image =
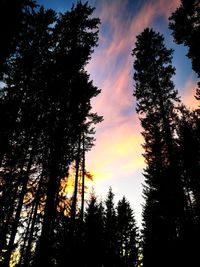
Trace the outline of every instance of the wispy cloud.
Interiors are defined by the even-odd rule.
[[[113,186],[114,190],[122,191],[131,198],[132,202],[142,202],[142,189],[141,182],[143,182],[142,171],[145,165],[142,155],[142,146],[143,140],[140,132],[142,131],[137,114],[135,112],[135,100],[133,96],[133,60],[131,53],[138,34],[146,27],[153,27],[155,23],[155,18],[161,16],[167,22],[171,12],[175,10],[179,3],[179,0],[152,0],[144,1],[143,5],[139,6],[137,11],[129,9],[130,1],[126,0],[106,0],[98,2],[98,6],[95,14],[100,17],[102,23],[100,29],[99,45],[94,54],[92,60],[88,66],[88,70],[95,84],[102,89],[102,93],[93,101],[93,110],[104,116],[104,121],[98,126],[96,136],[96,145],[87,156],[87,164],[88,170],[94,174],[94,182],[95,188],[101,188],[101,185]],[[134,208],[138,213],[141,212],[141,207],[138,203]]]
[[[137,35],[146,27],[151,27],[156,16],[163,16],[167,20],[170,14],[175,8],[179,1],[164,0],[156,1],[148,1],[135,13],[128,10],[128,0],[122,0],[108,1],[102,1],[97,14],[100,18],[102,22],[100,30],[100,37],[99,46],[96,50],[88,69],[97,85],[102,89],[102,93],[93,102],[94,110],[104,116],[104,121],[98,128],[96,145],[88,156],[88,163],[93,170],[101,175],[96,176],[103,178],[114,176],[116,175],[116,166],[120,166],[120,161],[126,166],[133,170],[137,169],[139,164],[141,169],[144,165],[142,157],[140,130],[139,122],[134,110],[135,100],[132,95],[133,90],[132,69],[133,60],[131,53]],[[121,172],[124,172],[122,167]]]

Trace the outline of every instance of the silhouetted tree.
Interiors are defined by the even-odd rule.
[[[172,56],[172,50],[165,47],[163,36],[147,28],[138,36],[133,53],[135,57],[134,67],[135,71],[134,75],[135,85],[135,89],[134,94],[137,100],[137,107],[136,109],[140,116],[141,123],[144,129],[143,135],[145,140],[144,148],[145,150],[144,156],[147,164],[145,171],[145,175],[147,187],[144,191],[146,198],[146,203],[143,216],[144,222],[144,266],[160,266],[162,261],[162,266],[175,266],[180,263],[181,249],[181,240],[183,239],[184,225],[184,211],[185,199],[182,182],[179,170],[179,164],[175,156],[176,144],[174,139],[175,129],[175,124],[174,119],[176,118],[175,107],[178,101],[177,92],[174,88],[172,80],[175,70],[171,64]]]
[[[97,115],[97,113],[90,113],[87,119],[87,122],[84,123],[84,127],[82,131],[81,146],[82,144],[81,155],[81,175],[82,173],[81,182],[81,205],[80,218],[83,222],[84,213],[85,193],[86,182],[86,178],[90,179],[91,181],[93,178],[93,176],[88,172],[86,170],[85,154],[89,151],[90,151],[94,144],[95,138],[94,139],[95,130],[94,125],[98,123],[102,122],[103,118],[102,116]]]
[[[2,75],[5,70],[6,72],[6,61],[11,53],[15,53],[18,42],[22,36],[21,36],[23,25],[26,19],[27,13],[36,6],[35,1],[29,0],[21,0],[17,1],[13,0],[1,0],[0,3],[0,33],[1,37],[0,50],[0,76],[2,79]]]
[[[97,42],[98,27],[99,19],[89,17],[93,14],[93,8],[78,1],[77,6],[73,6],[71,11],[61,15],[57,20],[54,30],[54,41],[55,48],[53,56],[54,58],[53,70],[50,82],[50,86],[51,112],[48,120],[49,124],[47,129],[49,133],[45,133],[49,136],[50,146],[48,167],[49,173],[49,179],[47,189],[47,196],[44,213],[44,219],[41,234],[40,241],[38,245],[35,264],[37,265],[53,264],[49,257],[53,242],[53,235],[57,204],[56,201],[59,189],[61,177],[66,177],[70,163],[75,159],[79,161],[80,153],[74,154],[74,150],[79,146],[79,142],[84,124],[90,113],[91,107],[90,100],[100,92],[92,83],[89,79],[89,76],[84,69]],[[77,205],[73,204],[73,209]]]
[[[117,221],[116,212],[114,204],[114,195],[112,191],[112,189],[110,186],[105,202],[105,266],[116,266],[117,254]]]
[[[126,267],[134,267],[138,266],[138,245],[137,234],[138,236],[136,224],[133,214],[133,212],[128,201],[127,201],[125,197],[124,197],[118,202],[117,209],[117,237],[118,257],[117,266]]]
[[[35,247],[34,265],[37,266],[54,264],[55,257],[50,253],[55,242],[54,229],[55,220],[58,213],[57,208],[59,201],[59,191],[61,179],[68,176],[69,165],[77,158],[76,150],[79,138],[84,132],[87,141],[90,133],[86,131],[88,122],[92,125],[101,120],[99,116],[90,112],[91,108],[90,100],[100,92],[93,84],[84,68],[90,58],[92,51],[97,42],[98,27],[99,19],[90,18],[94,8],[80,2],[70,11],[56,17],[55,12],[51,10],[29,8],[25,9],[25,13],[20,31],[20,37],[17,43],[16,50],[9,52],[6,56],[8,73],[5,77],[5,87],[1,93],[0,102],[1,113],[0,118],[1,123],[7,122],[6,127],[0,131],[1,142],[0,153],[1,167],[0,171],[1,207],[2,212],[0,217],[1,235],[1,249],[4,254],[2,258],[4,266],[8,266],[12,254],[19,224],[24,230],[25,236],[21,235],[21,254],[20,264],[28,265],[29,256],[33,259],[32,255]],[[84,147],[88,150],[92,145],[94,139],[90,139],[90,145]],[[30,215],[29,221],[23,217],[24,213]]]
[[[187,211],[189,216],[188,215],[186,221],[191,230],[189,232],[185,231],[188,241],[191,245],[187,248],[186,253],[189,259],[187,264],[192,265],[199,261],[197,254],[196,246],[192,244],[198,243],[199,237],[199,203],[199,174],[199,152],[200,154],[199,145],[199,110],[191,112],[182,106],[181,109],[181,118],[178,123],[179,127],[178,136],[179,134],[179,152],[181,156],[180,160],[181,164],[184,186],[185,193],[187,197],[188,207]],[[199,50],[200,42],[200,4],[198,0],[182,0],[179,7],[175,11],[169,18],[170,22],[169,26],[176,43],[181,44],[188,47],[188,53],[187,55],[191,60],[193,70],[197,73],[199,79],[200,75],[200,54]],[[197,88],[195,97],[199,100],[200,98],[200,89]],[[197,84],[200,88],[200,83]]]
[[[178,137],[179,135],[178,144],[178,154],[179,152],[183,179],[184,189],[187,201],[186,211],[187,213],[186,222],[188,226],[184,233],[188,241],[189,246],[187,248],[186,252],[190,257],[190,264],[195,264],[199,261],[197,249],[199,240],[200,233],[199,229],[200,221],[199,207],[200,201],[199,197],[200,195],[200,180],[198,175],[199,171],[200,144],[199,135],[199,119],[197,111],[192,111],[187,110],[183,105],[180,109],[181,113],[181,116],[178,122]]]
[[[1,152],[2,157],[1,178],[6,188],[10,183],[10,191],[8,195],[5,195],[6,191],[3,191],[3,198],[5,197],[7,201],[5,203],[8,208],[11,199],[16,202],[11,204],[14,208],[9,214],[7,224],[10,224],[10,232],[4,231],[4,237],[10,233],[8,245],[6,249],[4,264],[8,266],[14,244],[14,242],[26,193],[27,193],[30,176],[34,181],[33,173],[37,173],[41,157],[41,127],[40,129],[41,117],[40,108],[41,102],[38,101],[38,93],[40,86],[41,70],[45,66],[42,64],[37,65],[39,61],[44,62],[48,53],[48,46],[49,26],[54,20],[54,13],[50,11],[45,12],[42,7],[37,13],[33,12],[27,14],[26,26],[24,24],[23,36],[18,43],[18,51],[9,63],[9,75],[6,76],[6,85],[3,92],[2,101],[6,111],[1,115],[4,120],[8,119],[7,127],[0,132],[5,137],[4,141],[6,145]],[[14,109],[7,109],[13,105]],[[4,135],[6,131],[9,135]],[[10,217],[14,214],[14,218]]]
[[[103,265],[104,255],[104,222],[104,213],[102,204],[97,202],[96,196],[92,193],[86,210],[85,219],[85,243],[84,247],[85,249],[84,251],[85,265],[82,266],[93,267],[99,267]]]
[[[200,5],[199,0],[181,0],[180,6],[178,7],[174,13],[173,12],[170,18],[169,17],[170,22],[169,26],[172,31],[173,36],[175,40],[178,44],[182,44],[188,47],[188,52],[187,56],[191,59],[193,69],[197,74],[199,79],[200,77],[200,53],[199,49],[200,45]],[[200,93],[198,88],[196,96],[199,100],[200,97]]]

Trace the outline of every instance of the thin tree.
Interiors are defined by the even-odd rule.
[[[105,242],[105,266],[115,266],[116,264],[117,256],[116,258],[117,252],[116,253],[117,248],[117,237],[116,233],[117,229],[117,220],[115,207],[114,202],[114,192],[113,194],[112,189],[110,186],[105,202]]]
[[[177,161],[175,156],[176,146],[174,138],[175,130],[175,125],[174,120],[176,116],[175,109],[178,102],[177,92],[174,88],[172,80],[175,70],[171,64],[172,58],[172,50],[165,47],[163,36],[148,28],[138,35],[133,54],[135,57],[134,67],[135,71],[134,75],[135,85],[134,95],[137,101],[137,111],[140,116],[141,123],[144,129],[143,135],[145,140],[144,147],[145,151],[144,155],[147,165],[145,173],[147,188],[144,192],[147,199],[143,217],[145,226],[144,245],[144,266],[160,266],[162,260],[164,266],[176,266],[180,260],[180,241],[183,237],[184,227],[184,195],[182,183]]]
[[[89,76],[84,69],[89,59],[94,47],[97,43],[97,30],[99,19],[94,18],[90,18],[94,9],[87,5],[79,2],[74,6],[70,12],[67,12],[59,17],[55,26],[54,33],[55,43],[53,71],[50,81],[50,88],[51,108],[50,116],[49,116],[46,135],[49,136],[50,148],[48,156],[49,160],[48,164],[49,178],[47,189],[47,195],[40,241],[37,249],[35,265],[53,264],[51,261],[49,251],[51,251],[54,240],[54,224],[56,216],[56,212],[57,205],[56,200],[60,185],[60,179],[67,175],[69,166],[74,159],[78,159],[79,155],[74,153],[78,141],[81,135],[83,124],[91,108],[90,99],[95,96],[100,92],[92,83],[89,79]],[[55,95],[55,88],[59,88],[57,89]]]

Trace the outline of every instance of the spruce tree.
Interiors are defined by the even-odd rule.
[[[85,262],[86,263],[81,266],[94,267],[100,267],[103,265],[104,257],[104,239],[103,241],[104,233],[104,214],[103,207],[101,203],[98,203],[96,196],[92,193],[90,198],[89,201],[85,216],[85,247],[84,254]]]
[[[1,151],[1,178],[6,188],[11,191],[6,196],[6,190],[3,190],[3,196],[6,200],[5,203],[9,211],[6,221],[6,226],[3,232],[5,236],[9,237],[4,262],[6,267],[8,265],[14,245],[14,241],[16,235],[24,200],[28,190],[30,179],[35,180],[33,173],[37,173],[41,159],[41,133],[42,129],[40,127],[41,119],[41,103],[38,98],[41,79],[41,71],[45,64],[39,64],[40,60],[44,63],[48,52],[47,48],[49,44],[48,40],[49,32],[49,26],[54,20],[54,12],[50,11],[45,12],[42,7],[38,12],[31,12],[27,11],[25,24],[21,34],[23,37],[18,43],[18,51],[9,59],[9,75],[6,76],[6,85],[2,97],[2,102],[5,109],[5,113],[1,114],[3,120],[7,120],[8,124],[0,133],[6,139],[3,139],[5,145]],[[14,104],[14,109],[7,109]],[[11,206],[9,207],[10,200],[12,200]],[[6,130],[7,135],[4,134]]]
[[[181,164],[185,192],[187,197],[188,207],[187,211],[189,214],[187,221],[191,231],[185,231],[188,241],[191,245],[188,249],[187,253],[190,258],[190,265],[194,264],[199,261],[196,249],[197,246],[193,246],[192,244],[198,243],[199,237],[199,216],[198,212],[199,200],[199,180],[198,176],[199,170],[199,156],[200,152],[199,145],[199,110],[192,112],[188,110],[183,106],[181,108],[181,117],[178,123],[179,127],[178,129],[179,141],[179,152],[181,156],[180,160]],[[182,44],[188,48],[187,56],[191,61],[193,70],[197,73],[198,78],[200,78],[200,54],[199,50],[200,42],[200,4],[198,0],[181,0],[180,6],[174,11],[169,19],[170,20],[169,27],[172,31],[173,38],[177,44]],[[200,98],[200,88],[197,88],[195,97],[199,100]],[[198,81],[198,87],[200,87],[200,83]]]
[[[199,49],[200,45],[200,5],[199,0],[181,0],[180,6],[173,12],[170,18],[169,17],[170,22],[169,26],[172,31],[173,36],[175,40],[178,44],[182,44],[188,47],[188,52],[187,56],[191,59],[193,69],[197,74],[199,79],[200,77],[200,53]],[[197,96],[198,100],[200,97],[200,93],[198,88],[197,92]]]
[[[6,85],[0,97],[0,123],[7,122],[6,127],[0,131],[1,142],[0,153],[1,208],[2,212],[0,216],[2,259],[4,266],[8,266],[15,244],[15,238],[20,227],[24,229],[25,236],[19,235],[24,241],[21,246],[22,253],[20,263],[28,266],[32,261],[34,248],[36,247],[33,265],[37,266],[54,264],[55,258],[52,257],[51,252],[55,243],[54,228],[58,216],[59,192],[61,179],[68,176],[69,165],[77,158],[76,150],[79,138],[84,132],[86,141],[89,137],[88,122],[91,126],[102,119],[96,114],[92,114],[90,100],[101,92],[93,84],[84,68],[90,58],[92,52],[97,43],[99,19],[90,18],[94,9],[87,5],[79,2],[70,11],[58,16],[51,10],[46,10],[42,7],[37,9],[27,8],[20,34],[21,34],[15,50],[9,57],[6,62],[9,73],[4,81]],[[29,220],[24,219],[24,213],[30,214]],[[90,139],[90,148],[94,139]],[[31,254],[31,262],[28,261]]]
[[[17,46],[19,41],[22,36],[22,30],[24,21],[25,22],[28,8],[29,10],[36,8],[35,1],[29,0],[17,0],[19,1],[11,0],[1,0],[0,3],[0,33],[2,37],[1,39],[0,48],[0,78],[3,78],[3,72],[7,72],[6,63],[7,59],[8,59],[10,54],[15,53],[16,49]]]
[[[116,231],[117,237],[117,246],[118,250],[117,254],[118,261],[117,266],[126,267],[136,267],[138,263],[138,249],[137,230],[136,223],[134,217],[133,212],[130,206],[130,203],[125,199],[127,198],[123,197],[122,200],[119,201],[117,205],[117,233]]]
[[[199,125],[198,111],[189,111],[186,107],[182,106],[180,109],[181,113],[178,123],[178,152],[180,156],[180,161],[182,172],[183,181],[187,202],[186,211],[187,213],[186,222],[188,226],[185,232],[185,236],[188,241],[187,243],[192,245],[187,247],[187,253],[190,259],[190,264],[198,264],[199,260],[197,249],[199,241],[200,233],[199,229],[200,221],[200,216],[199,209],[200,201],[199,197],[200,195],[200,191],[199,168],[200,168],[199,161],[200,154]]]
[[[97,42],[98,27],[99,19],[91,18],[94,9],[87,5],[78,1],[77,5],[72,7],[71,11],[61,15],[58,19],[54,29],[54,39],[55,49],[53,55],[54,60],[53,63],[49,87],[49,99],[51,103],[46,135],[48,136],[49,140],[50,149],[49,149],[47,169],[49,173],[49,179],[47,187],[47,196],[44,213],[44,218],[40,240],[37,249],[35,264],[37,267],[42,262],[45,264],[53,264],[47,251],[51,251],[54,238],[54,224],[56,216],[57,198],[61,178],[66,176],[70,165],[73,160],[79,160],[80,153],[74,153],[79,146],[79,142],[83,130],[84,124],[90,114],[91,106],[90,102],[91,98],[96,96],[100,92],[91,82],[87,73],[84,69]]]
[[[114,202],[114,192],[113,194],[112,189],[110,186],[105,202],[105,265],[106,267],[111,266],[109,267],[114,266],[116,265],[117,245],[117,234],[116,236],[117,228],[117,220],[115,207]]]
[[[174,121],[176,117],[175,108],[179,100],[175,89],[172,80],[175,70],[171,64],[172,58],[172,50],[165,47],[163,36],[148,28],[138,35],[133,54],[135,57],[134,65],[135,73],[134,72],[135,87],[134,94],[137,101],[137,111],[140,116],[141,123],[144,129],[143,134],[145,141],[144,147],[145,151],[144,155],[147,165],[145,171],[145,175],[147,187],[144,191],[146,199],[146,203],[143,216],[144,222],[144,266],[175,266],[180,263],[181,249],[181,241],[183,237],[184,227],[184,195],[182,183],[177,161],[175,156],[176,144],[174,139],[175,131],[175,125]]]

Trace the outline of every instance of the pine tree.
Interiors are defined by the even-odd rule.
[[[170,22],[169,26],[172,31],[173,36],[175,40],[178,44],[182,44],[188,47],[188,52],[187,56],[191,59],[193,69],[197,74],[199,79],[200,77],[200,53],[199,49],[200,45],[200,5],[199,0],[181,0],[181,3],[174,13],[173,12],[170,18],[169,17]],[[196,96],[199,100],[200,97],[200,92],[198,88]]]
[[[85,248],[84,252],[85,262],[85,266],[83,263],[83,266],[92,267],[100,267],[103,265],[104,255],[104,239],[103,241],[104,233],[104,214],[103,207],[101,203],[98,203],[96,196],[92,193],[89,201],[85,216]]]
[[[178,122],[178,134],[179,138],[178,141],[179,147],[178,154],[179,152],[183,179],[184,189],[186,196],[187,202],[186,211],[188,215],[186,218],[186,222],[188,226],[185,232],[185,236],[188,240],[187,243],[192,245],[187,247],[187,253],[190,257],[190,264],[195,264],[199,261],[197,249],[197,245],[199,241],[200,231],[199,232],[200,218],[199,210],[200,200],[199,198],[200,194],[199,166],[200,146],[199,133],[199,120],[197,111],[189,111],[186,107],[182,106],[180,109],[181,115]]]
[[[117,251],[116,253],[117,245],[117,237],[116,233],[117,231],[117,221],[116,212],[114,204],[114,192],[113,194],[112,189],[110,186],[105,202],[105,266],[115,266],[116,264],[116,259]]]
[[[199,145],[199,108],[197,111],[191,112],[182,106],[181,109],[181,118],[178,123],[179,127],[178,133],[179,137],[179,152],[181,156],[180,162],[183,173],[184,188],[187,198],[188,207],[187,211],[189,215],[187,218],[187,223],[192,231],[185,231],[185,234],[191,246],[187,249],[188,258],[191,258],[188,261],[189,265],[195,264],[199,261],[196,247],[191,244],[198,243],[199,237],[199,213],[198,215],[199,207],[199,179],[198,175],[199,171],[199,152],[200,154]],[[198,79],[200,76],[200,54],[199,50],[200,42],[200,4],[198,0],[182,0],[179,7],[172,14],[170,18],[169,28],[172,30],[172,34],[176,43],[178,44],[182,44],[188,48],[188,52],[187,56],[191,61],[193,70],[197,73]],[[197,88],[195,97],[199,100],[200,98],[200,88]],[[198,83],[198,87],[200,87],[200,83]]]
[[[6,139],[2,140],[7,144],[1,154],[2,167],[1,170],[1,178],[6,188],[10,188],[10,192],[6,196],[6,190],[3,190],[3,196],[6,200],[5,204],[9,211],[9,216],[7,216],[7,225],[3,232],[5,236],[10,234],[4,262],[6,267],[9,263],[13,248],[24,200],[29,186],[30,178],[35,180],[33,173],[38,173],[38,169],[41,156],[40,145],[41,134],[40,121],[40,111],[37,90],[41,85],[39,83],[41,76],[41,70],[44,64],[38,64],[41,60],[45,63],[45,58],[48,53],[44,52],[48,44],[49,26],[54,20],[54,13],[50,11],[45,12],[42,8],[36,13],[27,11],[25,24],[22,32],[24,37],[18,43],[18,51],[10,58],[9,65],[9,75],[6,76],[6,86],[3,93],[2,101],[5,108],[5,113],[0,116],[5,116],[3,120],[8,119],[7,129],[5,129],[8,135],[5,135],[4,128],[1,133]],[[7,109],[12,105],[16,107],[13,109]],[[11,207],[8,206],[11,199],[12,201]]]
[[[57,199],[61,178],[67,175],[69,166],[74,159],[78,161],[79,155],[74,152],[78,146],[84,124],[88,117],[91,109],[90,99],[95,96],[100,92],[92,83],[89,79],[89,76],[84,69],[96,44],[97,40],[98,27],[99,19],[90,18],[94,9],[87,5],[79,2],[74,6],[70,12],[67,12],[59,17],[55,26],[54,32],[55,48],[53,56],[55,64],[53,64],[51,80],[49,85],[51,105],[51,110],[48,122],[46,135],[49,136],[49,140],[50,148],[48,158],[49,158],[47,168],[49,172],[49,179],[47,187],[47,198],[45,206],[43,223],[40,241],[38,244],[35,265],[46,264],[53,264],[50,259],[47,251],[51,251],[53,240],[53,232],[56,215]]]
[[[25,17],[26,17],[28,8],[29,9],[34,9],[36,6],[34,1],[30,0],[21,0],[17,1],[13,0],[1,0],[0,3],[0,33],[2,37],[1,40],[2,38],[0,45],[0,77],[2,77],[3,73],[7,71],[6,65],[6,61],[11,53],[15,53],[16,49],[16,47],[21,37],[22,29]]]
[[[118,258],[119,258],[117,267],[118,266],[125,267],[136,267],[138,262],[138,249],[137,230],[136,223],[134,217],[133,212],[130,206],[130,204],[126,199],[124,196],[118,203],[117,208],[117,236]]]
[[[179,165],[175,156],[176,144],[174,139],[175,129],[174,120],[176,116],[175,112],[175,108],[178,101],[177,92],[174,88],[172,80],[175,70],[171,64],[172,56],[172,50],[165,47],[163,36],[147,28],[138,36],[133,53],[135,57],[134,67],[135,71],[134,75],[135,85],[134,95],[136,96],[137,104],[137,111],[140,116],[141,123],[144,129],[143,135],[145,140],[144,147],[145,151],[144,155],[147,165],[145,173],[147,187],[144,191],[146,199],[146,203],[143,216],[144,222],[144,266],[160,266],[162,261],[162,266],[176,266],[180,260],[180,245],[184,230],[184,196],[182,183],[178,166]]]
[[[0,217],[1,237],[3,241],[0,249],[5,252],[2,258],[4,266],[8,266],[12,254],[19,224],[24,230],[26,236],[19,235],[25,241],[21,247],[21,263],[29,266],[29,255],[33,259],[32,255],[36,246],[33,265],[37,266],[54,264],[54,259],[50,253],[55,243],[54,228],[58,213],[57,208],[59,201],[59,191],[61,179],[68,176],[69,165],[77,158],[76,150],[79,138],[83,133],[88,134],[86,130],[88,121],[92,125],[101,120],[99,116],[91,113],[91,107],[90,100],[101,92],[93,84],[84,68],[90,58],[93,49],[97,43],[98,27],[99,19],[90,18],[94,9],[86,4],[79,2],[70,11],[56,17],[55,12],[51,10],[45,10],[41,7],[36,10],[27,8],[21,31],[21,37],[17,44],[17,48],[8,59],[6,64],[10,71],[5,80],[6,86],[2,94],[0,106],[1,111],[0,120],[3,124],[6,120],[8,126],[0,130],[0,135],[3,146],[0,147],[0,155],[1,167],[0,171],[1,187],[0,202],[2,212]],[[30,214],[29,220],[24,220],[24,213]]]

